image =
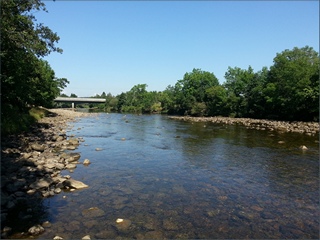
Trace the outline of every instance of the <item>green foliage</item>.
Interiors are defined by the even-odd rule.
[[[117,101],[116,100],[112,101],[117,104],[117,108],[119,112],[145,113],[149,113],[158,112],[162,110],[161,103],[159,100],[161,97],[161,93],[155,92],[149,92],[146,90],[147,86],[146,84],[139,84],[132,87],[131,90],[125,93],[122,93],[116,97]]]
[[[197,115],[200,114],[205,114],[205,112],[196,112],[201,109],[199,103],[204,103],[206,99],[206,89],[214,86],[218,86],[219,84],[218,80],[213,73],[207,72],[200,69],[193,69],[193,71],[185,74],[182,80],[178,80],[175,86],[174,91],[175,98],[174,100],[176,104],[174,111],[178,113]],[[203,104],[200,105],[203,106]]]
[[[42,108],[31,108],[30,110],[26,109],[24,110],[26,111],[21,111],[18,107],[10,105],[7,105],[6,109],[3,111],[6,113],[1,116],[1,133],[4,137],[5,136],[9,134],[15,134],[19,133],[23,131],[28,131],[31,124],[32,125],[33,124],[38,120],[46,116],[47,116],[48,112],[46,109]]]
[[[213,116],[224,115],[228,115],[227,100],[227,93],[226,89],[222,86],[218,85],[220,86],[214,86],[207,89],[206,88],[206,92],[207,100],[206,98],[208,115]]]
[[[1,0],[1,33],[0,37],[1,51],[0,55],[1,59],[1,88],[6,90],[2,92],[2,100],[1,115],[5,122],[14,110],[21,113],[26,113],[26,107],[32,105],[41,105],[47,107],[52,106],[52,101],[69,82],[65,78],[57,79],[49,64],[40,58],[49,55],[52,51],[61,52],[63,51],[54,45],[60,40],[56,33],[54,33],[47,27],[42,24],[37,24],[32,12],[42,10],[46,11],[44,4],[39,0],[28,1],[22,0]],[[0,127],[4,132],[5,123]]]
[[[226,73],[225,72],[225,77],[226,81],[224,85],[227,90],[227,93],[229,97],[229,102],[232,107],[231,112],[237,117],[245,117],[248,111],[248,96],[250,92],[250,86],[255,76],[253,70],[250,65],[247,70],[241,69],[237,67],[233,68],[229,67]]]
[[[277,118],[292,120],[307,120],[318,119],[319,113],[319,54],[310,47],[306,46],[307,47],[299,48],[296,47],[292,50],[286,50],[279,54],[278,53],[274,59],[274,65],[270,68],[267,91],[268,89],[267,101],[269,102],[268,111],[274,113]]]
[[[198,69],[193,69],[193,71],[185,74],[182,80],[178,80],[174,86],[169,85],[163,92],[149,92],[146,90],[147,84],[139,84],[134,86],[130,91],[123,93],[113,98],[116,103],[115,109],[121,112],[133,112],[140,113],[161,112],[173,114],[200,116],[219,116],[242,117],[260,118],[288,120],[319,120],[319,54],[307,46],[300,49],[287,50],[277,55],[274,59],[274,64],[270,69],[263,67],[260,71],[254,72],[251,66],[246,69],[228,67],[225,77],[226,81],[221,86],[214,74]]]

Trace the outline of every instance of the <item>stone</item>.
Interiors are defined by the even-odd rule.
[[[102,209],[95,207],[91,207],[91,208],[83,210],[82,212],[82,216],[89,218],[93,218],[103,216],[105,215],[105,213]]]
[[[67,169],[72,169],[77,167],[77,165],[72,163],[68,164],[66,166]]]
[[[87,220],[89,221],[84,221],[83,224],[85,227],[89,229],[93,227],[94,226],[99,224],[97,220]]]
[[[116,221],[116,228],[121,231],[123,231],[128,230],[131,225],[131,220],[127,219],[123,219],[119,218]]]
[[[67,149],[70,150],[75,150],[77,148],[73,145],[69,146],[67,146]]]
[[[79,143],[78,139],[74,138],[72,138],[68,140],[68,144],[71,145],[79,145]]]
[[[308,150],[308,149],[305,145],[301,145],[300,148],[300,149],[304,150]]]
[[[42,227],[48,228],[52,226],[52,224],[48,221],[46,221],[42,223]]]
[[[55,240],[62,240],[63,238],[59,236],[56,236],[52,239]]]
[[[90,164],[91,163],[89,159],[85,159],[83,162],[83,165],[87,165],[86,166]]]
[[[51,163],[47,163],[49,164],[45,164],[44,167],[47,168],[51,169],[55,168],[55,164]]]
[[[86,188],[89,186],[83,183],[83,182],[72,179],[67,179],[69,180],[64,181],[64,186],[66,186],[72,188],[79,189]]]
[[[40,145],[40,144],[35,143],[31,145],[31,148],[36,151],[43,152],[45,150],[45,146],[44,145]]]
[[[32,235],[38,235],[44,232],[45,230],[41,225],[38,225],[34,226],[30,228],[29,227],[28,233]]]
[[[102,151],[103,149],[101,148],[97,148],[94,150],[98,151]]]
[[[27,194],[31,195],[35,193],[36,191],[36,189],[31,189],[27,191]]]
[[[63,158],[69,161],[69,162],[74,161],[75,161],[79,160],[81,156],[80,153],[62,153],[60,156],[60,158]],[[72,158],[72,159],[69,158],[73,157]]]
[[[30,185],[30,188],[34,189],[38,189],[47,188],[53,183],[52,179],[46,178],[42,178],[35,182]]]
[[[54,188],[54,193],[57,194],[61,193],[62,190],[60,188],[56,188],[55,190]]]
[[[83,237],[82,240],[90,240],[91,239],[90,235],[87,235]]]

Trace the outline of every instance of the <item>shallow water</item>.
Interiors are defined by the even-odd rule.
[[[86,235],[96,238],[215,238],[253,238],[319,238],[319,151],[317,139],[313,137],[290,133],[283,134],[265,131],[249,130],[240,126],[217,125],[201,123],[191,123],[173,120],[161,115],[139,115],[103,114],[93,117],[83,118],[67,133],[85,139],[76,151],[81,153],[81,161],[87,158],[93,163],[86,167],[80,164],[73,173],[62,172],[89,185],[88,189],[71,192],[64,192],[43,201],[46,214],[38,217],[44,221],[48,220],[51,224],[39,238],[44,239],[52,238],[57,235],[64,238],[80,239]],[[307,145],[308,151],[299,150],[299,145]],[[115,223],[118,218],[125,219],[122,224]],[[103,148],[96,152],[95,148]]]

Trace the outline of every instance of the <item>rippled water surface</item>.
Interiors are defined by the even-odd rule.
[[[68,135],[74,135],[85,140],[76,151],[81,153],[81,161],[87,158],[93,163],[86,167],[80,164],[73,173],[63,172],[89,185],[88,189],[61,193],[44,201],[47,214],[43,217],[43,221],[47,220],[52,224],[39,238],[52,238],[57,235],[64,238],[81,238],[88,234],[93,238],[212,238],[277,238],[319,238],[319,150],[316,138],[295,134],[282,134],[274,132],[251,130],[238,126],[229,126],[182,122],[158,115],[141,115],[99,114],[99,116],[84,118],[74,124]],[[298,148],[304,144],[309,148],[306,152]],[[125,219],[121,224],[115,222],[118,218]],[[96,152],[95,148],[103,148]]]

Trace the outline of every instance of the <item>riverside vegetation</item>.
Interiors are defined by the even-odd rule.
[[[53,99],[60,95],[69,82],[66,78],[58,78],[48,62],[41,59],[52,52],[62,53],[62,49],[55,47],[59,40],[59,36],[43,24],[37,24],[32,12],[42,10],[46,11],[45,6],[41,1],[3,0],[1,4],[1,84],[2,90],[1,105],[2,189],[1,200],[2,207],[1,222],[16,221],[11,216],[22,218],[30,218],[32,223],[36,214],[32,214],[32,208],[20,209],[21,203],[33,204],[42,201],[38,197],[47,197],[57,193],[63,188],[71,188],[69,176],[59,176],[59,170],[73,168],[80,155],[68,154],[59,151],[75,149],[81,139],[67,139],[64,130],[67,121],[73,121],[75,116],[83,116],[73,111],[73,116],[65,116],[61,119],[54,114],[64,114],[50,111],[32,106],[54,107]],[[147,84],[139,84],[132,87],[130,91],[114,96],[110,93],[92,96],[106,98],[106,104],[91,105],[101,109],[106,108],[110,111],[144,113],[164,113],[182,115],[184,120],[220,122],[227,124],[242,124],[250,128],[298,132],[313,136],[319,133],[319,110],[319,53],[309,46],[300,48],[295,47],[276,54],[271,68],[264,67],[257,72],[250,66],[246,69],[235,67],[229,67],[224,75],[226,80],[222,85],[214,74],[200,69],[194,69],[173,85],[169,85],[164,91],[147,91]],[[2,228],[5,237],[10,228]],[[189,116],[202,117],[206,118],[190,118]],[[32,228],[31,232],[38,231]],[[269,121],[261,119],[277,120]]]
[[[319,53],[309,46],[299,48],[287,49],[277,54],[273,60],[274,64],[270,68],[264,67],[256,72],[250,65],[247,69],[229,66],[225,74],[226,81],[221,84],[214,74],[197,68],[186,74],[172,86],[170,84],[164,91],[147,91],[147,84],[137,84],[128,91],[115,96],[104,92],[100,95],[93,96],[107,99],[105,104],[83,104],[78,107],[95,107],[109,111],[143,113],[164,113],[180,115],[203,116],[208,117],[215,116],[249,118],[295,121],[319,121]],[[66,78],[57,78],[49,63],[41,59],[52,52],[62,53],[62,49],[56,46],[60,37],[50,29],[42,24],[37,23],[33,11],[46,10],[42,1],[4,0],[1,4],[1,87],[6,91],[2,91],[1,114],[1,134],[17,133],[22,130],[26,130],[33,120],[29,115],[30,106],[41,106],[49,108],[55,105],[53,101],[57,96],[67,96],[61,93],[69,82]],[[78,97],[73,92],[70,97]]]

